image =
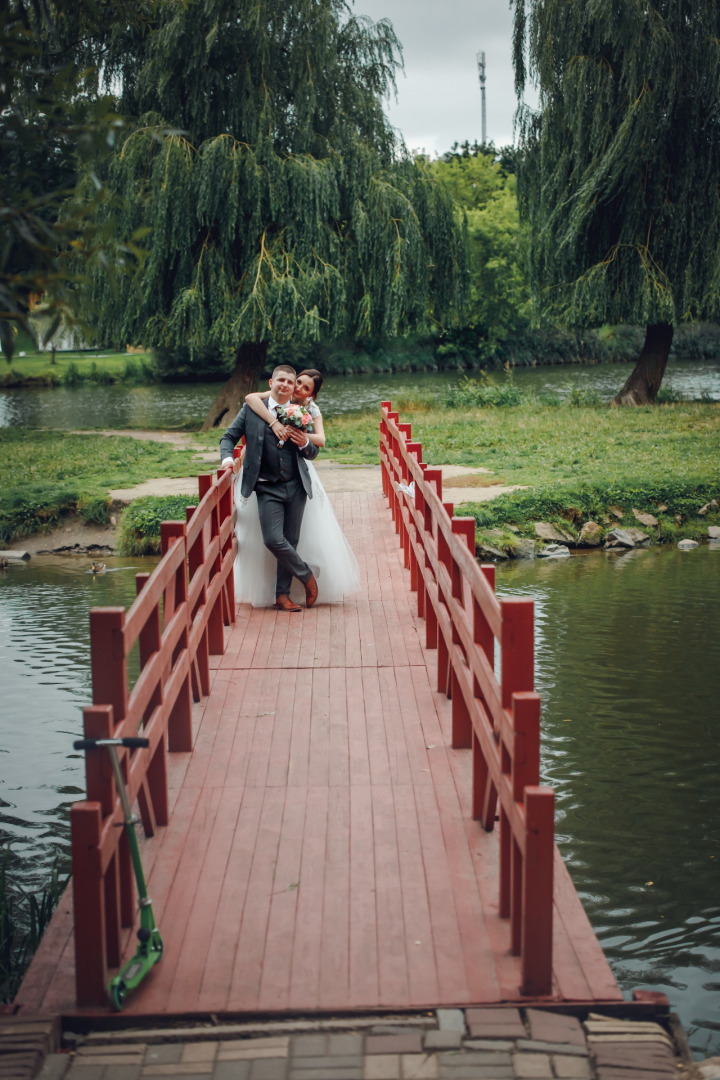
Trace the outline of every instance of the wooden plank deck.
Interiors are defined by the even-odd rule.
[[[470,816],[471,752],[450,748],[450,702],[434,690],[436,653],[423,648],[424,633],[385,500],[379,492],[333,495],[335,509],[362,567],[363,592],[344,603],[291,615],[241,606],[224,655],[215,661],[210,698],[194,708],[194,752],[170,755],[171,824],[143,845],[143,860],[165,949],[162,961],[124,1007],[125,1015],[146,1016],[402,1009],[521,1001],[519,958],[509,955],[509,924],[498,916],[498,855],[496,833],[486,834]],[[554,999],[559,1002],[619,1001],[623,999],[558,853],[555,866]],[[23,1010],[72,1016],[103,1012],[75,1006],[71,897],[67,891],[16,999]]]

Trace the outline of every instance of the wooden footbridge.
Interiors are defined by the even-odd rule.
[[[143,860],[165,951],[162,960],[124,1006],[132,1017],[372,1011],[506,1003],[615,1005],[623,1000],[553,841],[553,792],[539,785],[540,700],[533,690],[533,604],[528,599],[496,599],[493,568],[475,563],[473,519],[456,518],[442,499],[441,471],[427,466],[408,426],[383,402],[380,435],[383,491],[334,497],[335,510],[361,565],[362,591],[342,604],[290,614],[235,605],[232,570],[236,552],[231,473],[199,477],[201,504],[162,529],[163,556],[153,575],[138,574],[138,597],[130,609],[93,609],[91,616],[93,704],[83,711],[86,737],[147,735],[149,748],[123,752],[123,772],[144,827]],[[128,847],[107,754],[97,749],[86,754],[87,798],[71,810],[73,877],[15,1000],[20,1012],[93,1018],[108,1016],[108,976],[134,953],[137,916]]]

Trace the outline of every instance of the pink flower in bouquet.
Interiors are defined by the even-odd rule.
[[[279,405],[277,409],[277,417],[284,424],[308,431],[313,431],[312,418],[309,412],[303,405],[293,403],[289,403],[285,405]]]

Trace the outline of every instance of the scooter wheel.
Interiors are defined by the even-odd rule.
[[[127,988],[124,982],[119,981],[111,984],[110,989],[114,1007],[119,1011],[122,1010],[125,999],[127,995]]]

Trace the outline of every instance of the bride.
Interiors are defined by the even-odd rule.
[[[307,498],[297,550],[299,554],[312,568],[318,583],[318,603],[335,603],[359,590],[359,569],[357,561],[337,520],[326,492],[312,463],[307,462],[312,485],[312,498]],[[256,606],[274,606],[277,562],[263,543],[255,492],[245,499],[241,494],[241,473],[234,484],[237,510],[237,525],[238,555],[235,561],[235,600]],[[311,415],[314,430],[307,437],[318,447],[326,446],[322,415],[315,401],[323,382],[323,375],[315,369],[306,369],[298,374],[292,401],[305,407]],[[268,391],[262,394],[252,393],[245,398],[247,405],[270,424],[280,437],[285,429],[279,420],[274,421],[264,404],[269,395]],[[296,600],[304,596],[300,583],[294,580],[290,598]]]

